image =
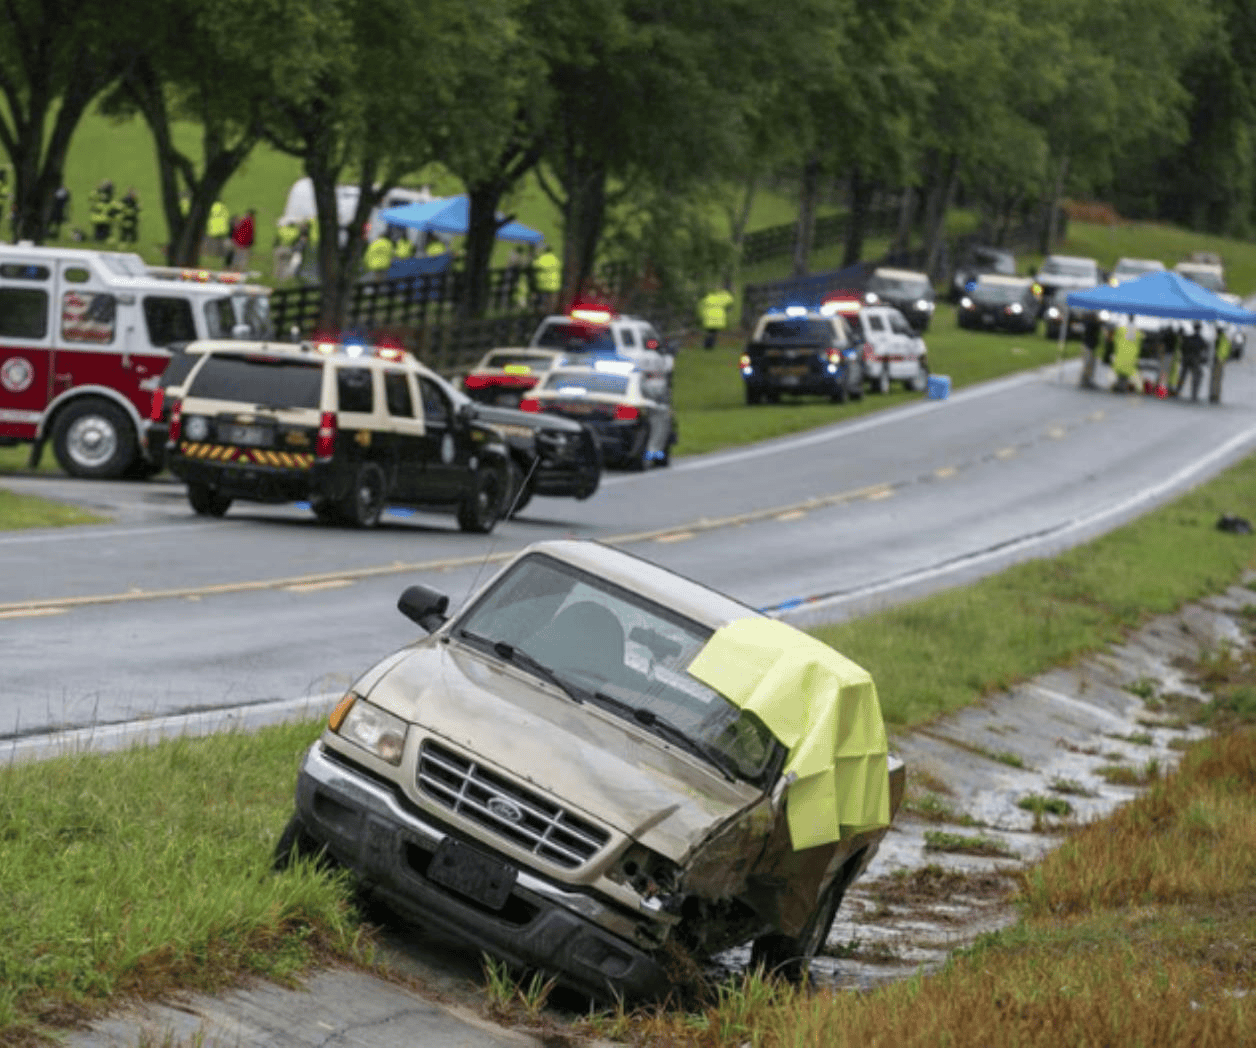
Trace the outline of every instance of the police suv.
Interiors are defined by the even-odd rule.
[[[172,408],[166,457],[172,472],[186,483],[189,501],[198,514],[221,517],[236,499],[274,503],[306,500],[320,521],[366,527],[376,524],[386,504],[451,510],[463,531],[490,532],[505,510],[512,485],[510,455],[501,432],[455,404],[441,380],[401,350],[334,343],[301,344],[205,342],[188,348],[199,357]]]

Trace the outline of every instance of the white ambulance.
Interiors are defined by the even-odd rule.
[[[33,444],[31,463],[37,462],[46,442],[50,442],[60,467],[73,476],[99,478],[149,475],[160,467],[160,458],[150,458],[142,440],[153,391],[172,354],[168,347],[202,339],[241,338],[258,339],[270,336],[268,288],[247,284],[242,273],[150,267],[136,254],[79,249],[0,244],[0,445]]]

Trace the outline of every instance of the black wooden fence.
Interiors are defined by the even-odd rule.
[[[754,231],[745,235],[742,242],[741,265],[753,265],[766,260],[792,256],[795,248],[797,223],[789,223]],[[812,241],[813,250],[844,243],[849,225],[849,213],[822,216],[814,221]],[[893,235],[897,231],[898,211],[896,207],[879,207],[870,210],[865,216],[865,236]]]

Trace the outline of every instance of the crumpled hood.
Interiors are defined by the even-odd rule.
[[[430,639],[409,649],[372,683],[370,700],[480,758],[508,777],[525,782],[559,802],[617,830],[680,864],[706,836],[762,794],[750,784],[729,782],[715,769],[696,765],[657,737],[590,703],[580,704],[545,689],[522,672],[442,640]]]

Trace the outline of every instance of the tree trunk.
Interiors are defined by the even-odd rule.
[[[801,178],[799,200],[799,216],[797,222],[794,247],[793,268],[793,276],[805,276],[809,271],[810,257],[814,235],[815,214],[818,196],[818,189],[820,166],[818,155],[813,153],[805,161]]]
[[[910,250],[911,232],[915,212],[916,198],[916,192],[913,186],[905,186],[901,194],[897,227],[892,250],[896,253],[905,253]]]
[[[316,207],[318,228],[318,262],[321,290],[321,305],[318,323],[319,329],[327,333],[340,332],[344,327],[349,289],[348,276],[341,268],[339,240],[340,232],[336,194],[337,170],[318,150],[313,149],[305,156],[304,173],[311,179]]]
[[[850,203],[851,208],[846,230],[843,266],[849,266],[861,261],[862,256],[867,219],[875,187],[874,182],[863,174],[862,170],[857,164],[851,171],[849,181]]]
[[[926,232],[925,270],[933,281],[943,276],[945,243],[945,221],[955,193],[959,163],[959,156],[953,153],[947,157],[944,177],[935,189],[937,196],[936,205],[933,209],[932,222]]]
[[[605,220],[607,169],[605,163],[592,157],[573,141],[568,141],[563,176],[563,266],[559,308],[564,311],[579,298],[593,272],[596,255]]]
[[[758,176],[752,175],[747,180],[738,207],[728,209],[730,228],[730,242],[732,251],[724,276],[724,286],[730,290],[735,283],[740,266],[741,252],[749,217],[757,189]]]
[[[488,285],[492,254],[498,229],[497,211],[503,191],[495,179],[467,185],[469,210],[468,229],[465,244],[466,251],[464,263],[466,280],[464,298],[459,305],[461,314],[470,317],[481,317],[487,308]]]
[[[1052,194],[1046,210],[1046,215],[1041,237],[1041,251],[1044,255],[1051,253],[1057,236],[1057,227],[1059,222],[1060,204],[1064,189],[1070,158],[1067,150],[1062,157],[1059,165],[1052,189]]]

